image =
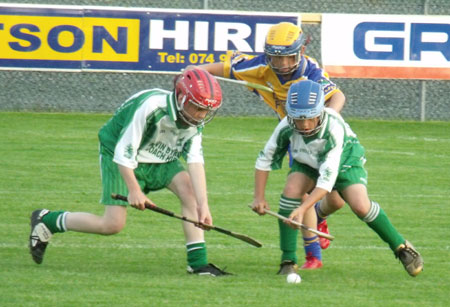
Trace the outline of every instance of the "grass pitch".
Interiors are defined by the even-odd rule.
[[[186,256],[182,231],[179,221],[148,211],[128,210],[127,226],[120,234],[108,237],[71,232],[54,235],[42,265],[35,265],[28,253],[29,217],[33,209],[43,208],[93,212],[101,215],[104,207],[98,203],[100,196],[97,132],[110,115],[10,113],[0,113],[0,200],[0,268],[0,306],[87,306],[94,305],[123,306],[218,306],[443,306],[447,304],[450,287],[449,191],[450,183],[450,122],[349,121],[367,151],[370,196],[382,206],[398,230],[417,247],[425,259],[425,271],[415,279],[409,276],[384,243],[346,207],[329,218],[329,226],[336,239],[323,254],[324,266],[321,270],[300,272],[303,280],[299,285],[286,284],[285,277],[275,275],[279,265],[278,228],[275,218],[257,216],[246,207],[252,201],[255,158],[277,123],[274,118],[217,118],[205,128],[204,146],[210,205],[215,225],[247,234],[261,241],[264,246],[259,249],[217,232],[208,232],[206,236],[209,260],[237,275],[218,279],[186,275]],[[287,169],[286,164],[282,170],[271,173],[266,196],[273,210],[277,210],[278,199],[284,185]],[[150,194],[151,199],[162,207],[179,212],[179,201],[166,190]],[[301,246],[298,251],[300,260],[304,255]]]

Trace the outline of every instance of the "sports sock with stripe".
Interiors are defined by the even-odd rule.
[[[367,223],[367,225],[379,235],[382,240],[389,244],[391,250],[395,252],[396,248],[405,242],[405,240],[399,232],[395,228],[391,223],[387,216],[383,210],[377,202],[371,201],[371,207],[368,213],[362,220]]]
[[[66,224],[65,226],[65,221],[66,217],[69,212],[65,211],[50,211],[50,212],[43,216],[42,220],[43,222],[48,228],[52,233],[61,233],[67,231]]]
[[[194,269],[204,266],[208,264],[207,257],[206,243],[204,241],[200,242],[194,242],[188,243],[186,244],[187,252],[187,261],[189,266]]]
[[[311,237],[303,237],[304,243],[305,255],[310,256],[312,256],[320,260],[322,259],[321,252],[321,248],[319,242],[318,236],[315,236]]]
[[[281,261],[290,260],[296,263],[299,261],[296,254],[297,246],[297,242],[298,230],[290,228],[287,224],[280,220],[278,220],[280,239],[280,248],[282,252]],[[300,205],[301,201],[300,199],[294,199],[288,198],[283,195],[282,194],[279,203],[279,209],[278,213],[283,216],[287,217]]]

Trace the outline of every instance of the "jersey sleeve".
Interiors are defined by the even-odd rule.
[[[136,158],[138,149],[141,142],[144,131],[146,128],[146,121],[147,117],[153,110],[150,103],[147,101],[138,107],[135,111],[129,114],[129,118],[127,118],[127,124],[123,128],[121,132],[115,148],[113,161],[118,164],[134,169],[139,165]]]
[[[292,134],[292,129],[288,126],[286,118],[278,124],[273,133],[267,142],[263,150],[259,154],[256,161],[255,168],[259,170],[268,171],[274,170],[281,169],[283,160],[286,155],[290,141],[290,137]]]
[[[252,59],[254,56],[249,55],[241,53],[238,51],[233,51],[229,50],[231,51],[227,51],[226,56],[224,63],[224,77],[229,78],[231,78],[236,79],[233,75],[232,70],[233,66],[243,61]]]
[[[335,83],[331,81],[327,72],[321,68],[319,64],[316,60],[310,57],[306,56],[305,57],[307,61],[307,65],[305,73],[307,75],[308,79],[316,82],[322,85],[325,96],[325,100],[327,100],[334,94],[339,91],[340,91]]]
[[[326,153],[324,157],[324,161],[320,164],[319,169],[319,176],[317,180],[316,186],[324,189],[330,192],[335,184],[338,175],[341,157],[343,152],[344,142],[344,137],[345,133],[343,127],[336,125],[337,126],[332,128],[333,133],[330,137],[327,146],[326,144],[327,149]]]
[[[187,163],[200,163],[204,164],[203,150],[202,145],[202,135],[200,131],[199,133],[192,137],[185,145],[183,153],[183,156]]]
[[[251,55],[243,54],[239,52],[233,52],[235,53],[229,54],[229,58],[225,61],[224,68],[224,76],[231,79],[242,80],[254,83],[265,85],[265,75],[267,68],[264,56],[255,56]],[[251,88],[247,88],[251,91],[255,91]]]

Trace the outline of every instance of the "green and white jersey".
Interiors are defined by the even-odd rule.
[[[179,159],[182,155],[188,163],[204,163],[202,148],[202,127],[187,127],[177,122],[176,102],[174,93],[160,89],[143,90],[132,96],[117,109],[114,115],[99,131],[99,139],[101,143],[113,156],[113,162],[134,169],[141,163],[166,163]]]
[[[318,133],[310,137],[303,136],[292,129],[285,117],[277,126],[272,135],[259,155],[256,162],[256,169],[269,171],[281,168],[283,160],[290,144],[292,157],[300,163],[305,164],[319,171],[319,177],[315,186],[331,191],[334,185],[340,169],[347,167],[341,162],[350,156],[360,156],[362,159],[364,155],[364,148],[360,146],[356,135],[349,126],[337,112],[329,108],[325,108],[324,120],[324,124]]]

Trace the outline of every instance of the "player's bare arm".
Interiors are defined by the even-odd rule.
[[[204,165],[201,163],[188,163],[188,169],[192,182],[194,192],[197,202],[197,209],[199,221],[205,224],[212,225],[213,221],[209,208],[207,196],[207,192],[206,177],[204,169]]]
[[[269,171],[265,171],[256,169],[255,172],[255,181],[254,194],[254,198],[252,206],[252,210],[259,214],[260,215],[264,215],[265,213],[264,209],[270,209],[268,204],[265,198],[265,190],[269,174]]]
[[[301,205],[291,213],[286,223],[290,226],[295,229],[299,227],[289,222],[291,221],[295,221],[299,223],[303,223],[303,217],[306,212],[318,201],[324,197],[328,192],[328,191],[322,188],[316,187],[315,187],[311,193],[305,198],[303,200]]]
[[[120,173],[124,180],[127,186],[129,192],[128,197],[128,201],[130,205],[136,208],[141,210],[145,210],[145,204],[148,203],[155,205],[151,200],[147,198],[145,194],[142,191],[138,183],[134,173],[134,170],[128,167],[122,165],[118,165]]]
[[[344,106],[345,102],[346,99],[344,94],[340,91],[338,91],[332,95],[325,103],[326,106],[331,108],[340,113]]]

